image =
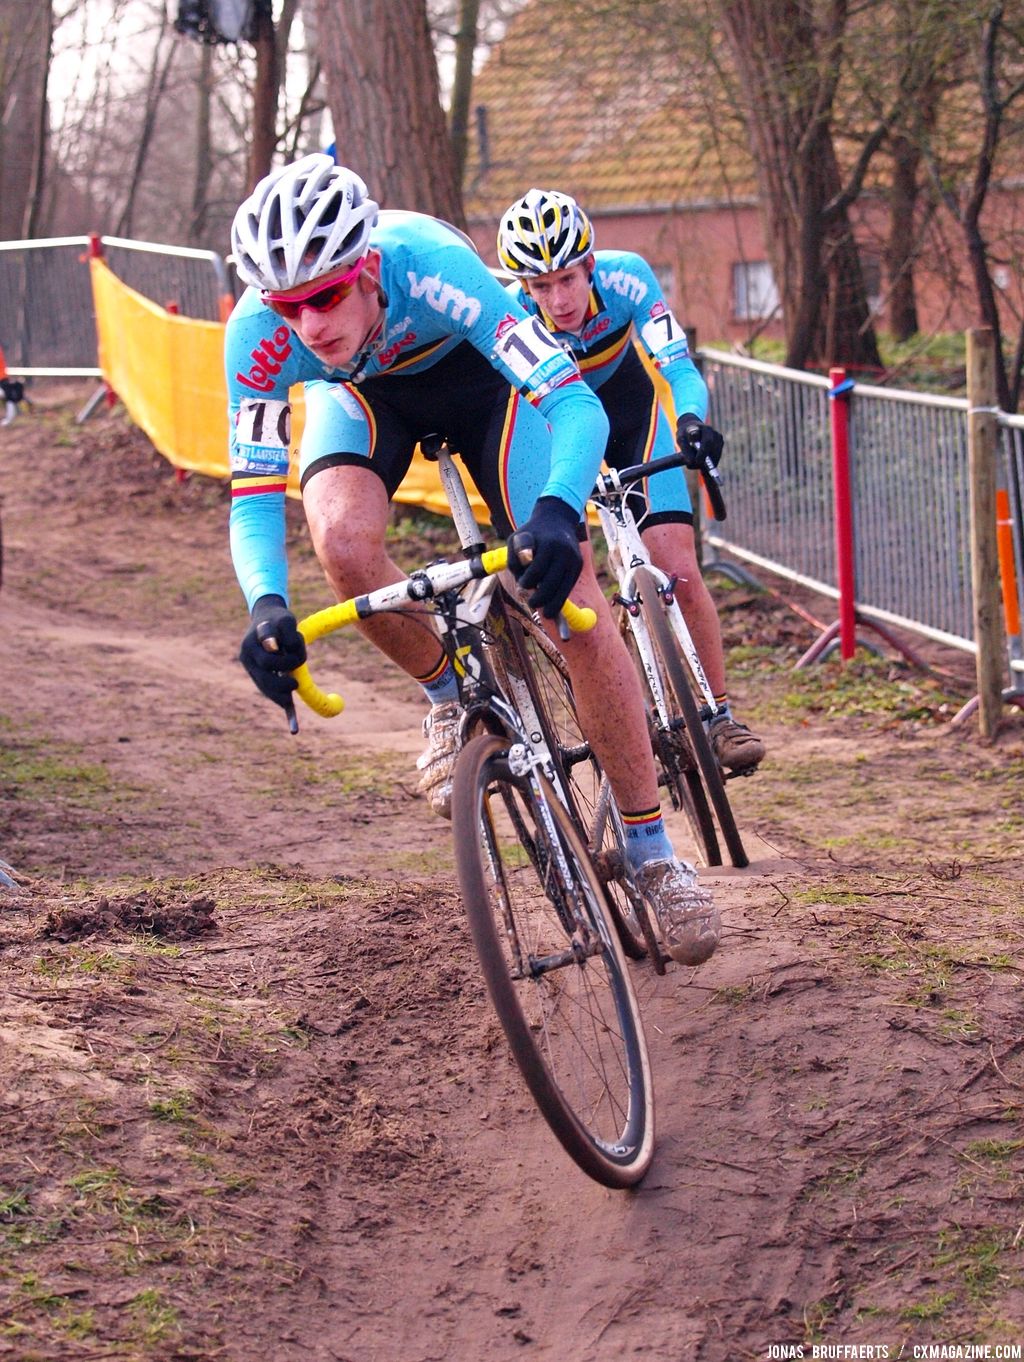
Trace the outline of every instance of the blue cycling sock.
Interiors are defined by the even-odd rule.
[[[454,670],[446,655],[442,655],[439,664],[427,675],[415,678],[421,686],[430,704],[435,705],[458,699],[459,695],[457,678]]]
[[[664,824],[660,806],[631,813],[623,811],[621,815],[626,833],[626,854],[631,868],[635,870],[652,860],[672,859],[674,855],[672,844]]]

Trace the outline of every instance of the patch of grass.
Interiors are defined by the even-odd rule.
[[[128,977],[133,974],[133,966],[129,959],[112,951],[99,951],[93,948],[70,943],[60,951],[51,951],[36,960],[35,971],[45,977],[58,978],[77,973],[92,976],[106,975]]]
[[[72,1339],[81,1340],[93,1337],[96,1332],[96,1324],[94,1312],[91,1308],[78,1313],[68,1308],[59,1313],[53,1321],[54,1327]]]
[[[0,1186],[0,1221],[9,1221],[18,1216],[23,1216],[31,1214],[31,1207],[28,1188],[9,1190]]]
[[[1024,1149],[1024,1139],[1003,1140],[991,1139],[980,1139],[972,1142],[966,1146],[965,1152],[971,1156],[978,1159],[1005,1160]]]
[[[933,1261],[936,1267],[951,1269],[955,1272],[968,1299],[975,1304],[988,1300],[1000,1286],[1006,1286],[1019,1279],[1020,1273],[1011,1271],[1002,1258],[1012,1249],[1013,1231],[988,1228],[978,1231],[969,1231],[958,1228],[941,1231]]]
[[[850,891],[840,890],[811,889],[807,890],[795,891],[792,895],[794,901],[817,906],[858,906],[871,902],[867,896]]]
[[[711,998],[711,1002],[730,1005],[746,1003],[753,994],[753,987],[751,983],[746,983],[741,985],[731,986],[716,989]]]
[[[918,1303],[904,1307],[899,1312],[900,1318],[909,1321],[923,1321],[941,1318],[957,1298],[953,1292],[946,1293],[935,1293],[930,1297]]]
[[[942,1020],[940,1031],[944,1034],[953,1037],[970,1038],[980,1034],[981,1028],[974,1013],[954,1008],[946,1008],[940,1014]]]
[[[945,692],[930,678],[911,678],[901,663],[859,651],[854,658],[845,663],[829,660],[812,669],[793,671],[786,675],[787,689],[779,701],[778,716],[790,715],[801,720],[810,715],[840,718],[885,716],[902,720],[945,722],[950,712],[959,706],[958,700]]]
[[[193,1095],[185,1090],[179,1090],[165,1097],[152,1100],[148,1105],[148,1109],[157,1120],[172,1122],[189,1123],[192,1119],[191,1109],[193,1102]]]
[[[119,1170],[112,1168],[88,1168],[68,1179],[67,1183],[78,1195],[71,1208],[72,1214],[80,1216],[87,1214],[109,1214],[128,1227],[166,1219],[169,1212],[168,1204],[158,1196],[139,1194]]]
[[[161,1292],[155,1288],[150,1288],[140,1292],[133,1300],[129,1307],[135,1320],[136,1332],[145,1343],[151,1344],[163,1341],[173,1332],[177,1332],[179,1325],[179,1318],[177,1310],[166,1302]]]
[[[76,803],[85,804],[111,791],[112,781],[104,766],[79,760],[82,750],[80,746],[51,739],[37,741],[21,737],[5,745],[3,762],[0,766],[0,786],[10,797],[43,800],[68,800],[72,795]]]
[[[822,1175],[811,1180],[804,1190],[804,1198],[809,1199],[826,1199],[838,1192],[844,1192],[855,1186],[864,1173],[864,1164],[839,1165]]]

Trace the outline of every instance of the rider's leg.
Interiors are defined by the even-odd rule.
[[[315,551],[328,581],[341,600],[402,580],[406,574],[387,556],[385,536],[389,501],[382,479],[367,467],[344,465],[324,468],[311,477],[303,489],[303,501]],[[382,652],[415,679],[430,678],[438,668],[442,650],[436,632],[420,618],[400,613],[387,613],[358,622],[356,627]]]
[[[606,771],[627,829],[626,851],[637,887],[654,910],[670,955],[681,963],[696,965],[710,957],[718,943],[721,921],[709,894],[698,885],[694,868],[676,859],[662,820],[656,773],[639,678],[595,577],[590,546],[583,545],[584,567],[570,597],[577,604],[590,606],[598,616],[595,628],[562,641],[555,626],[544,622],[562,650],[570,673],[581,727]]]
[[[570,597],[575,604],[591,606],[598,618],[594,629],[562,641],[554,624],[545,620],[544,625],[563,654],[569,670],[580,724],[609,778],[619,806],[626,810],[642,810],[658,806],[660,798],[639,677],[618,631],[610,608],[596,581],[590,545],[583,544],[584,567]]]
[[[660,523],[642,530],[642,537],[655,565],[668,574],[677,576],[675,594],[686,621],[713,694],[716,698],[726,694],[725,668],[720,625],[716,608],[697,561],[695,537],[692,525],[681,523]]]

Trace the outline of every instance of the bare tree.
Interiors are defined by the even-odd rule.
[[[46,97],[54,20],[50,0],[6,0],[0,8],[0,237],[15,238],[32,235],[37,228],[45,178],[48,122]]]
[[[382,205],[425,211],[461,225],[465,224],[455,161],[440,101],[438,72],[423,0],[318,0],[318,21],[322,59],[339,160],[363,175]]]
[[[450,133],[456,174],[461,185],[464,173],[467,153],[469,117],[473,79],[473,64],[476,50],[480,0],[461,0],[459,8],[459,23],[455,38],[455,62],[449,118]]]
[[[801,369],[810,361],[880,367],[881,362],[865,292],[859,255],[849,219],[849,209],[860,190],[866,169],[887,128],[881,123],[866,140],[851,174],[844,182],[834,144],[832,126],[848,13],[848,0],[719,0],[718,8],[739,77],[760,189],[768,241],[783,303],[787,364]]]
[[[126,197],[116,228],[116,235],[128,236],[131,232],[137,191],[143,178],[143,171],[153,138],[162,99],[167,85],[177,48],[175,43],[164,44],[163,40],[168,32],[167,18],[164,14],[153,50],[149,78],[145,88],[145,102],[142,123],[137,133],[134,157],[128,175]]]
[[[974,150],[962,181],[950,173],[950,166],[941,162],[934,146],[925,149],[933,184],[942,203],[960,229],[967,253],[980,325],[991,327],[995,338],[997,392],[999,405],[1006,411],[1017,411],[1024,365],[1024,320],[1019,316],[1012,357],[1008,362],[1004,350],[1004,319],[993,277],[997,256],[990,235],[996,227],[986,228],[985,209],[1001,165],[1004,174],[1017,174],[1021,133],[1024,129],[1024,18],[1015,6],[1008,15],[1004,0],[979,0],[978,4],[966,6],[964,18],[971,22],[976,109],[980,116],[979,135],[971,139]],[[1008,252],[1018,276],[1024,263],[1024,241]],[[1016,114],[1016,127],[1010,119]]]

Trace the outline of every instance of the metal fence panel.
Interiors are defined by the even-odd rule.
[[[907,400],[903,394],[873,395],[872,390],[855,388],[850,404],[850,438],[857,602],[891,617],[919,621],[934,630],[967,641],[973,636],[970,566],[970,520],[966,403],[953,407]]]
[[[38,241],[0,243],[0,342],[9,368],[14,371],[28,367],[52,367],[71,370],[94,369],[97,363],[95,325],[88,266],[83,262],[90,242],[86,236]]]
[[[727,454],[722,467],[729,518],[716,528],[711,542],[782,567],[788,574],[824,588],[835,585],[836,574],[833,520],[833,487],[827,382],[823,379],[702,351],[703,370],[711,392],[712,420],[727,436]]]
[[[95,322],[88,265],[89,236],[0,242],[0,344],[12,373],[30,369],[50,369],[71,374],[96,372],[97,359]],[[221,299],[232,292],[224,262],[215,253],[105,237],[99,239],[103,254],[114,273],[129,286],[162,307],[174,303],[182,315],[214,321],[221,316]]]
[[[973,648],[966,401],[856,385],[850,398],[850,455],[857,606],[861,611],[965,648]],[[712,395],[712,419],[727,434],[727,520],[708,534],[712,545],[833,595],[838,596],[828,380],[708,350],[699,352]]]

